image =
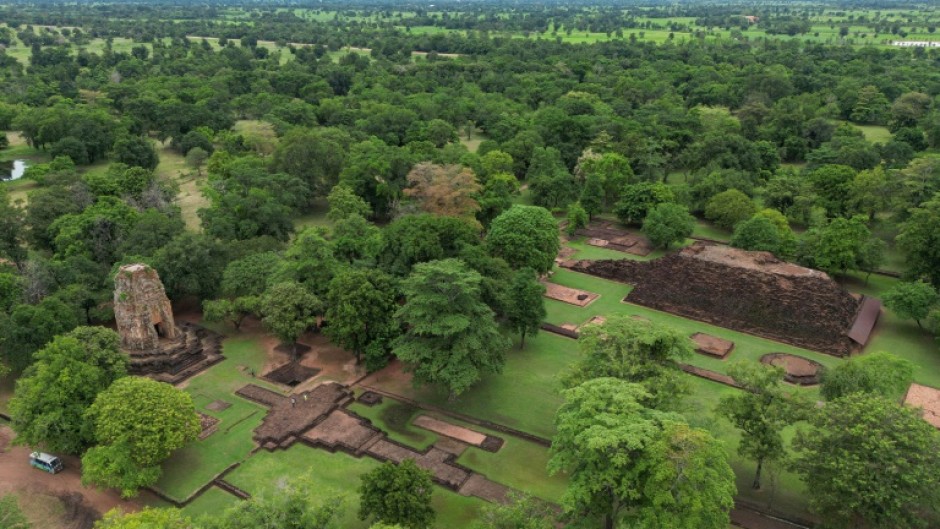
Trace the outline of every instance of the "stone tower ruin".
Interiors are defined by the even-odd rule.
[[[148,376],[157,380],[175,384],[224,359],[221,353],[221,335],[191,323],[176,323],[169,300],[157,272],[147,265],[138,263],[121,266],[115,278],[114,312],[122,347],[130,356],[129,373],[136,375]]]
[[[130,350],[145,350],[157,348],[161,339],[174,340],[180,336],[175,324],[170,302],[166,295],[162,282],[154,269],[144,264],[129,264],[121,267],[115,279],[114,310],[118,331],[121,337],[123,347]]]

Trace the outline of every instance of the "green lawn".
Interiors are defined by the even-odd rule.
[[[265,353],[253,335],[225,340],[224,345],[225,360],[199,375],[189,380],[185,388],[193,397],[197,410],[220,419],[217,431],[204,440],[192,442],[172,455],[163,466],[164,472],[157,485],[157,489],[178,501],[185,500],[229,466],[248,457],[255,445],[252,439],[252,432],[260,423],[266,411],[263,407],[233,395],[235,391],[249,382],[276,389],[262,380],[251,377],[249,371],[261,372],[265,359]],[[215,400],[224,400],[232,405],[222,412],[212,412],[205,409],[206,405]]]
[[[371,383],[386,391],[446,409],[510,426],[549,439],[554,431],[552,423],[555,410],[561,402],[557,374],[570,364],[576,353],[576,344],[571,340],[551,333],[541,332],[537,336],[527,339],[525,349],[520,351],[516,345],[507,354],[507,362],[502,374],[485,375],[482,381],[461,395],[453,402],[449,402],[446,393],[432,387],[414,388],[409,381],[379,373]]]
[[[204,515],[214,515],[219,513],[241,500],[217,487],[211,487],[182,509],[185,514],[192,517],[196,517]]]
[[[470,447],[457,459],[458,463],[478,472],[495,481],[550,501],[559,501],[567,482],[563,476],[550,477],[547,473],[548,449],[538,444],[451,418],[424,411],[409,404],[386,398],[382,403],[371,407],[356,403],[350,406],[350,410],[370,419],[372,423],[387,433],[391,439],[423,451],[439,439],[438,435],[412,424],[413,419],[422,414],[436,417],[447,422],[504,439],[504,445],[496,453]]]
[[[334,453],[297,444],[284,451],[271,452],[263,451],[258,453],[226,477],[227,481],[253,495],[275,494],[287,479],[305,477],[313,481],[314,501],[327,501],[338,495],[345,497],[345,508],[339,526],[349,529],[368,528],[370,524],[358,519],[358,499],[355,492],[360,482],[361,475],[377,467],[380,463],[370,457],[356,458],[341,452]],[[432,504],[438,516],[433,527],[444,529],[467,526],[469,522],[479,516],[479,509],[485,504],[482,500],[462,496],[435,485]]]

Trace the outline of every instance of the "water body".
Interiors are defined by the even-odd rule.
[[[23,175],[27,167],[26,161],[22,160],[15,160],[11,161],[6,161],[0,162],[0,180],[6,181],[20,179]]]

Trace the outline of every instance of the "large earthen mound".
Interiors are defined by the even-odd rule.
[[[752,252],[699,241],[677,253],[651,261],[619,260],[581,261],[566,264],[573,270],[635,285],[626,301],[803,347],[840,356],[848,355],[860,345],[847,336],[859,312],[861,301],[842,288],[825,273],[782,261],[767,252]]]

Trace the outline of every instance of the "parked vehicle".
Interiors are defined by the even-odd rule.
[[[63,470],[64,466],[59,458],[50,454],[39,452],[34,452],[30,454],[30,462],[31,466],[50,473],[55,474]]]

